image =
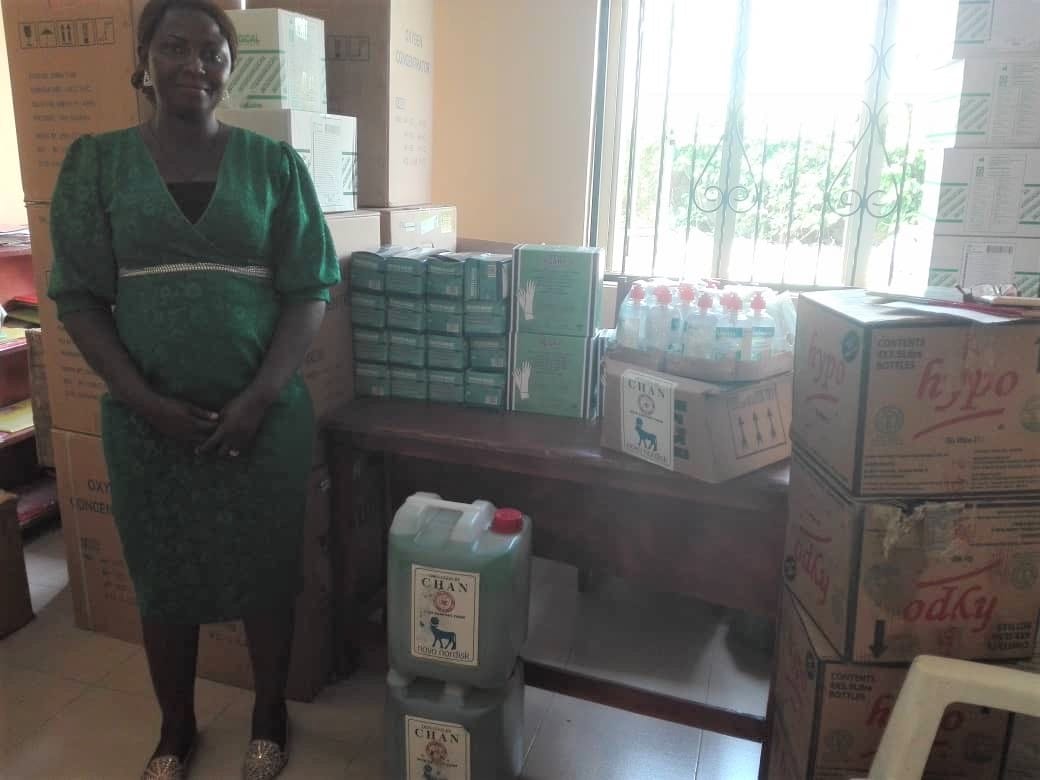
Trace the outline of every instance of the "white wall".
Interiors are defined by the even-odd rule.
[[[458,205],[460,237],[507,242],[584,243],[587,218],[599,0],[437,0],[435,7],[435,101],[433,159],[433,192],[435,201]]]
[[[0,18],[0,88],[0,227],[25,225],[27,221],[24,205],[14,118],[14,112],[9,70],[7,66],[7,55],[6,38],[3,31],[3,20]]]

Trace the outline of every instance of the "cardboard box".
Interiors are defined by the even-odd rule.
[[[445,253],[430,258],[427,267],[427,294],[432,296],[457,300],[461,300],[464,296],[466,283],[465,279],[466,259],[469,255],[465,253]]]
[[[1013,717],[1012,728],[1002,780],[1036,780],[1040,775],[1040,718],[1017,715]],[[1031,660],[1015,666],[1020,669],[1037,674],[1037,684],[1040,684],[1040,654]]]
[[[142,643],[142,632],[135,592],[123,555],[123,550],[110,505],[111,488],[100,437],[55,429],[53,434],[63,531],[76,626],[129,642]]]
[[[386,364],[372,364],[357,362],[354,367],[355,387],[358,397],[389,397],[391,391],[389,368]]]
[[[936,103],[941,111],[931,138],[944,144],[967,148],[1040,147],[1040,116],[1036,110],[1040,97],[1040,50],[1029,56],[1015,55],[999,57],[975,57],[953,63],[945,68],[942,76],[948,96]]]
[[[463,371],[441,370],[430,370],[428,374],[429,384],[429,399],[432,401],[462,404],[465,400],[465,375]]]
[[[1037,16],[1035,6],[1031,0],[961,0],[958,7],[953,58],[960,59],[1003,52],[1035,53],[1040,55],[1040,20]]]
[[[467,381],[465,388],[464,398],[467,405],[475,407],[501,410],[505,408],[507,392],[504,386],[499,388],[485,386],[481,384],[472,384]]]
[[[387,331],[371,330],[357,328],[353,329],[353,350],[354,358],[360,362],[377,363],[386,363],[389,359],[389,337]]]
[[[456,247],[457,227],[457,214],[455,206],[423,206],[419,207],[384,208],[380,210],[383,244],[411,247],[431,247],[438,250],[454,251]]]
[[[33,618],[33,614],[17,508],[18,500],[15,495],[0,490],[0,639],[18,630]]]
[[[427,401],[429,395],[428,386],[428,374],[425,368],[412,368],[397,366],[390,366],[390,383],[391,397],[396,398]]]
[[[52,424],[54,428],[93,435],[100,435],[100,398],[106,391],[104,383],[90,368],[58,319],[55,303],[46,295],[54,257],[50,231],[50,206],[45,204],[32,204],[27,207],[36,288],[38,293],[44,357]]]
[[[793,749],[778,717],[774,715],[770,729],[768,745],[769,750],[767,762],[767,779],[772,780],[805,780],[805,775],[800,776]]]
[[[325,20],[329,111],[358,117],[361,161],[360,180],[361,203],[365,206],[390,206],[426,203],[431,199],[432,130],[433,126],[434,0],[250,0],[249,8],[282,7]]]
[[[802,295],[800,301],[796,341],[793,440],[853,496],[933,496],[1040,491],[1040,408],[1035,373],[1040,321],[985,325],[950,316],[889,308],[862,291],[834,291]]]
[[[328,111],[325,53],[325,26],[322,20],[286,10],[269,9],[229,11],[239,39],[238,59],[229,83],[228,107],[232,109],[291,109],[322,114]]]
[[[426,302],[427,327],[430,332],[452,336],[460,336],[463,332],[463,300],[428,298]]]
[[[1036,525],[1040,500],[957,502],[953,501],[913,502],[856,501],[809,466],[796,450],[791,468],[790,505],[783,572],[787,585],[807,613],[844,658],[872,663],[911,662],[919,653],[978,660],[1026,659],[1032,654],[1040,615],[1040,538]]]
[[[602,287],[605,255],[602,249],[587,247],[571,247],[525,244],[516,247],[513,265],[513,327],[519,332],[589,338],[594,335],[598,327],[602,302]]]
[[[832,780],[866,777],[908,669],[904,666],[859,665],[844,661],[787,593],[783,594],[777,642],[777,663],[773,690],[776,713],[790,741],[791,752],[798,769],[796,777]],[[946,709],[922,780],[983,780],[998,778],[1009,726],[1009,713],[1000,710],[957,704]]]
[[[478,336],[469,339],[469,363],[472,368],[488,371],[505,371],[509,363],[509,338],[505,336]]]
[[[605,362],[605,385],[603,407],[602,446],[628,454],[673,471],[708,482],[722,482],[786,459],[791,453],[788,425],[791,415],[792,376],[784,375],[746,385],[720,385],[667,375],[619,362],[609,358]]]
[[[324,212],[345,212],[357,209],[357,121],[354,117],[295,110],[219,110],[219,119],[227,124],[244,128],[292,146],[303,160],[314,183],[320,206]],[[366,249],[378,244],[370,244]]]
[[[978,284],[1015,284],[1021,295],[1040,297],[1040,238],[1001,238],[978,236],[934,236],[928,284],[932,286],[953,287],[958,285],[969,287]]]
[[[509,386],[508,408],[512,411],[529,412],[582,419],[593,417],[593,385],[599,379],[599,338],[581,338],[525,333],[517,333],[512,336],[511,382]]]
[[[330,299],[321,328],[304,359],[302,373],[312,397],[317,419],[323,422],[333,410],[354,398],[351,324],[352,320],[349,292],[350,258],[355,251],[375,247],[378,243],[378,218],[375,212],[360,212],[329,214],[325,217],[341,267],[342,282],[330,290]]]
[[[432,369],[439,369],[458,372],[464,371],[469,366],[466,351],[446,350],[430,348],[427,350],[426,365]]]
[[[330,501],[331,481],[326,467],[318,467],[311,473],[308,488],[308,501],[302,555],[304,578],[303,590],[297,600],[295,626],[287,692],[288,698],[301,701],[311,701],[331,679],[333,666],[330,531],[331,506]],[[244,627],[241,621],[203,626],[200,633],[197,676],[248,689],[253,689],[253,674]]]
[[[935,235],[981,235],[1031,237],[1040,237],[1040,149],[959,149],[945,150],[941,180],[938,184],[926,181],[922,217],[934,221]]]
[[[47,378],[42,330],[35,328],[25,330],[28,347],[29,365],[34,428],[38,463],[42,466],[53,468],[55,464],[51,432],[52,428],[52,420]]]
[[[392,329],[410,331],[423,334],[427,329],[427,317],[424,299],[417,297],[394,296],[387,298],[387,326]]]
[[[693,358],[667,353],[663,355],[664,373],[711,382],[740,382],[757,381],[782,374],[789,373],[793,370],[793,352],[782,352],[757,360],[713,360]],[[629,353],[635,350],[625,349]]]
[[[485,252],[468,256],[465,262],[465,296],[468,301],[504,301],[509,298],[512,287],[512,274],[513,254],[497,254]]]

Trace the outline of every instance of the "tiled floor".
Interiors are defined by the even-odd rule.
[[[38,616],[29,626],[0,643],[0,780],[135,779],[154,743],[158,722],[142,649],[74,628],[60,531],[50,531],[33,540],[26,549],[33,603]],[[708,606],[680,598],[646,594],[613,580],[602,583],[591,593],[578,595],[575,569],[539,559],[535,564],[529,656],[616,680],[745,711],[764,713],[770,658],[731,635],[726,615]],[[525,696],[525,780],[747,780],[757,777],[760,745],[666,723],[530,688]],[[311,704],[291,704],[293,758],[284,778],[350,778],[376,780],[382,777],[382,679],[375,669],[327,689]],[[251,699],[248,692],[200,679],[196,704],[203,733],[191,778],[235,779],[248,734]]]

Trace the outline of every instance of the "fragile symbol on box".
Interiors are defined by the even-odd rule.
[[[20,47],[24,49],[66,47],[78,47],[113,44],[115,39],[114,30],[114,19],[110,17],[85,19],[65,21],[27,22],[19,25]]]

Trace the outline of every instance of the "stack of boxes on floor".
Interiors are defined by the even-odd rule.
[[[355,253],[351,266],[351,295],[355,364],[355,386],[359,396],[386,397],[504,408],[506,379],[511,258],[507,255],[454,253],[433,249],[409,249],[386,245],[377,251]]]
[[[598,328],[601,313],[604,263],[604,251],[597,248],[524,244],[514,251],[512,323],[509,339],[511,353],[508,402],[511,411],[532,412],[574,418],[595,418],[599,415],[600,368],[604,338]]]
[[[99,398],[105,391],[103,382],[91,371],[61,325],[46,290],[54,253],[50,242],[49,201],[65,150],[78,135],[123,129],[149,117],[152,109],[129,85],[136,62],[136,20],[146,0],[101,0],[86,18],[80,5],[57,5],[40,0],[21,0],[3,5],[22,170],[41,313],[63,527],[77,626],[129,641],[140,641],[140,621],[109,503],[109,483],[100,442]],[[289,142],[300,150],[314,179],[325,211],[354,209],[356,149],[353,118],[325,115],[321,23],[290,14],[252,16],[236,12],[238,0],[222,2],[243,32],[242,56],[233,93],[243,100],[261,92],[242,80],[262,64],[279,94],[225,113],[224,121],[249,127]],[[316,446],[309,492],[304,548],[305,586],[298,605],[298,626],[289,695],[302,699],[312,698],[327,680],[331,663],[329,531],[329,480],[322,447]],[[346,281],[335,289],[322,329],[304,360],[303,370],[320,419],[353,396]],[[205,627],[200,642],[199,676],[245,686],[251,685],[251,670],[240,623]],[[348,211],[325,216],[344,270],[351,252],[380,244],[380,214]],[[250,51],[266,35],[279,53],[261,64],[266,54]]]
[[[790,510],[783,570],[786,586],[781,608],[774,692],[777,716],[772,727],[771,778],[865,777],[910,663],[919,653],[1004,663],[1032,656],[1040,607],[1040,406],[1035,368],[1040,322],[1024,320],[986,326],[954,317],[888,308],[860,290],[803,295],[800,305],[796,349]],[[926,778],[999,779],[1010,725],[1007,712],[956,704],[944,714]]]
[[[952,99],[936,103],[952,109],[936,121],[943,141],[954,145],[945,150],[941,178],[926,188],[925,212],[935,219],[933,246],[929,279],[931,285],[971,287],[980,284],[1014,284],[1022,295],[1040,296],[1040,32],[1040,18],[1032,4],[991,0],[962,0],[959,9],[954,57],[959,61],[943,70]]]

